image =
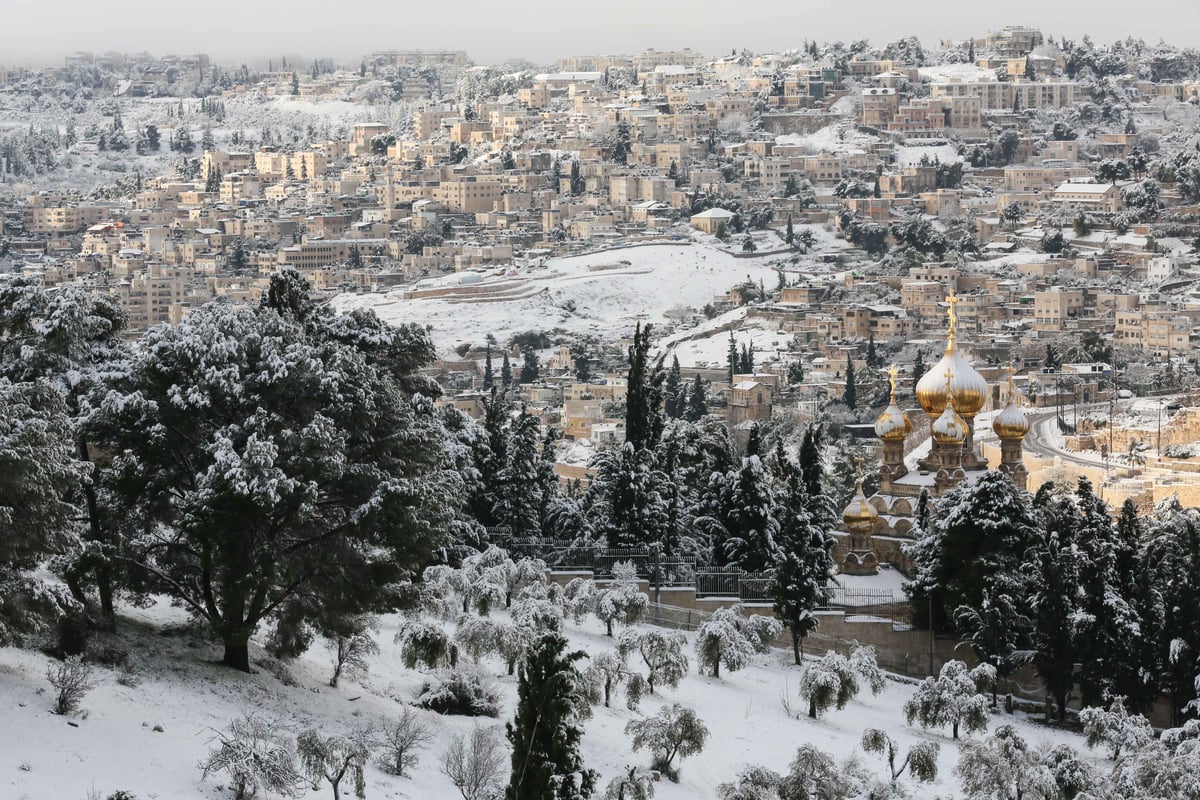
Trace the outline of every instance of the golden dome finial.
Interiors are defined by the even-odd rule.
[[[952,288],[945,300],[948,305],[948,337],[947,352],[953,350],[955,338],[957,317],[956,310],[956,306],[961,300],[957,298]]]
[[[891,402],[896,403],[896,388],[897,382],[896,380],[899,372],[895,364],[893,362],[888,368],[887,373],[889,378]]]

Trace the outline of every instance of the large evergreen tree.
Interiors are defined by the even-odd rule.
[[[114,300],[79,286],[66,286],[49,293],[32,280],[18,277],[0,281],[0,376],[18,384],[46,380],[65,402],[65,412],[72,421],[71,436],[77,460],[90,463],[96,460],[91,444],[78,425],[87,412],[85,396],[101,382],[106,371],[127,354],[121,336],[126,319]],[[65,565],[64,578],[76,601],[86,605],[91,601],[84,588],[94,586],[99,600],[101,619],[108,628],[116,625],[114,601],[118,580],[113,560],[118,521],[96,490],[95,473],[90,481],[81,478],[72,490],[70,500],[78,505],[87,524],[82,536],[89,546],[74,551],[61,563]],[[93,464],[94,471],[104,465]]]
[[[776,568],[772,587],[775,613],[791,634],[795,664],[801,665],[802,640],[820,624],[814,611],[829,600],[828,587],[834,566],[831,554],[834,541],[820,526],[814,524],[810,507],[814,500],[805,493],[803,477],[799,469],[789,461],[779,447],[775,457],[782,473],[783,500],[780,506],[780,528],[777,540],[781,556]]]
[[[856,378],[853,363],[850,355],[848,353],[847,358],[845,385],[843,397],[843,402],[852,410],[857,408],[857,393]]]
[[[933,611],[933,625],[943,629],[952,628],[958,607],[980,608],[989,576],[999,572],[1011,573],[1018,570],[1036,530],[1035,520],[1025,496],[1005,474],[993,471],[984,473],[972,484],[961,484],[946,492],[939,501],[936,514],[906,551],[914,562],[915,578],[907,585],[915,618],[928,621],[930,606]]]
[[[584,767],[579,750],[583,695],[580,673],[575,663],[586,656],[582,651],[564,652],[568,643],[563,636],[553,633],[542,636],[532,648],[519,669],[518,702],[514,720],[506,726],[508,739],[512,746],[512,772],[505,794],[505,800],[585,800],[594,792],[597,773]]]
[[[527,344],[522,349],[523,361],[520,373],[519,383],[526,384],[536,382],[540,375],[540,367],[539,362],[535,348],[531,345]]]
[[[74,521],[76,509],[69,499],[87,477],[85,468],[74,459],[73,430],[62,395],[47,380],[14,384],[0,377],[0,532],[0,636],[0,645],[20,644],[24,635],[44,632],[62,615],[78,608],[68,595],[40,579],[35,572],[46,558],[74,555],[78,548],[78,533]]]
[[[496,525],[506,530],[509,535],[520,538],[539,536],[544,497],[543,480],[539,450],[539,423],[537,418],[529,414],[522,408],[520,413],[512,422],[508,430],[505,463],[499,473],[493,516]]]
[[[673,356],[671,368],[667,372],[664,387],[664,409],[667,416],[673,419],[681,418],[684,414],[686,402],[685,392],[686,388],[682,381],[678,356]]]
[[[705,384],[701,376],[697,374],[693,380],[691,390],[687,393],[686,404],[683,415],[688,421],[694,422],[698,421],[708,413],[707,404],[707,392]]]
[[[662,408],[663,395],[662,384],[665,377],[660,363],[651,363],[650,358],[650,337],[652,325],[643,327],[639,322],[635,330],[634,341],[628,351],[629,364],[626,399],[626,442],[632,445],[635,450],[652,449],[657,445],[663,429]]]
[[[193,310],[181,325],[152,328],[106,389],[93,394],[94,413],[84,431],[102,448],[118,455],[104,483],[139,532],[127,542],[123,555],[144,589],[166,593],[206,623],[225,646],[224,664],[249,670],[249,638],[261,624],[275,619],[289,640],[302,640],[305,627],[339,616],[393,609],[398,602],[392,591],[441,545],[457,504],[460,478],[447,469],[440,426],[418,391],[431,389],[415,371],[433,352],[425,333],[409,326],[389,327],[370,314],[324,316],[309,326],[270,308],[255,311],[217,302]]]

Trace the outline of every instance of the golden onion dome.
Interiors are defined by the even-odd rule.
[[[912,422],[893,400],[893,401],[875,421],[875,432],[879,439],[886,441],[904,441],[912,431]]]
[[[842,516],[843,522],[848,529],[855,530],[869,530],[873,528],[878,517],[878,513],[866,498],[862,486],[861,476],[857,485],[856,493],[844,510]]]
[[[989,390],[988,383],[957,350],[955,339],[955,323],[954,305],[960,301],[952,294],[946,299],[950,305],[948,338],[946,350],[941,360],[927,371],[916,386],[916,398],[926,414],[931,417],[938,417],[948,405],[948,397],[953,393],[957,412],[966,417],[973,417],[981,411],[986,403]],[[948,372],[950,377],[949,382],[944,379]]]
[[[1005,408],[997,415],[993,422],[993,429],[1000,438],[1006,440],[1022,440],[1030,428],[1030,424],[1020,407],[1020,394],[1016,391],[1013,379],[1013,371],[1010,365],[1008,382],[1009,390],[1009,401]]]
[[[893,364],[888,371],[891,388],[890,404],[877,419],[875,423],[875,432],[880,439],[886,441],[904,441],[912,431],[912,422],[899,407],[896,400],[896,368]]]
[[[957,412],[957,397],[952,395],[952,402],[944,408],[941,414],[934,422],[931,430],[933,438],[940,444],[960,444],[965,441],[968,434],[967,424]]]

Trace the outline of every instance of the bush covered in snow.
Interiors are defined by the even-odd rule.
[[[407,668],[414,669],[421,665],[434,669],[445,665],[454,666],[457,662],[457,648],[449,639],[447,635],[439,626],[416,620],[408,620],[400,628],[395,636],[395,642],[401,645],[402,657]]]
[[[477,673],[456,670],[436,674],[425,681],[415,702],[417,706],[445,715],[480,716],[496,717],[499,713],[499,693]]]
[[[808,702],[808,716],[814,719],[826,711],[833,708],[841,709],[856,696],[859,690],[858,678],[847,658],[831,650],[818,661],[807,666],[801,677],[799,688],[799,695]]]
[[[297,770],[290,741],[276,734],[274,726],[259,718],[248,716],[232,721],[227,733],[216,732],[216,746],[199,765],[204,779],[213,773],[225,772],[232,781],[236,800],[243,800],[259,793],[275,792],[289,797],[300,787],[301,777]]]
[[[698,753],[702,750],[709,735],[708,729],[692,710],[677,703],[661,709],[657,715],[646,719],[630,721],[625,728],[625,733],[630,736],[632,748],[635,752],[644,748],[650,750],[653,760],[653,767],[674,781],[678,779],[678,771],[671,765],[677,756],[681,759]]]
[[[1091,707],[1080,710],[1079,719],[1086,737],[1088,746],[1093,748],[1102,744],[1108,747],[1111,759],[1118,759],[1123,751],[1136,750],[1149,744],[1155,737],[1149,721],[1143,716],[1129,714],[1125,708],[1124,698],[1114,698],[1108,709]]]
[[[990,705],[988,697],[983,693],[991,687],[996,677],[995,668],[989,664],[981,664],[970,671],[962,661],[952,660],[944,664],[937,678],[927,677],[903,708],[909,725],[916,721],[924,728],[939,727],[951,727],[953,738],[959,738],[960,728],[967,733],[986,731]]]
[[[740,605],[719,609],[697,629],[696,648],[699,673],[719,678],[722,665],[730,672],[742,669],[754,654],[767,652],[771,641],[782,632],[782,624],[776,619],[756,614],[747,616],[743,615]]]

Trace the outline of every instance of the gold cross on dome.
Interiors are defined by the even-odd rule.
[[[889,377],[890,389],[894,402],[897,382],[896,380],[899,372],[895,364],[893,363],[888,368],[887,373]]]
[[[954,292],[952,289],[944,300],[948,305],[949,333],[952,338],[954,336],[957,319],[955,306],[962,301],[955,296]]]

